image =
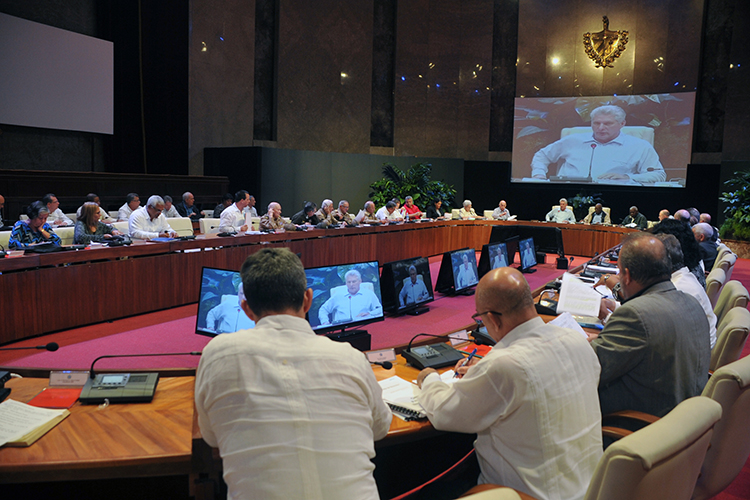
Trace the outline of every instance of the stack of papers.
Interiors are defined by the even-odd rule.
[[[35,407],[13,400],[7,400],[0,405],[0,446],[29,446],[64,419],[71,413],[67,409],[56,410]]]
[[[427,416],[423,408],[418,401],[418,396],[421,390],[416,384],[403,379],[397,376],[393,376],[378,382],[382,389],[382,397],[395,415],[407,421],[426,418]],[[441,379],[444,383],[451,384],[455,381],[453,370],[449,370],[440,375]]]

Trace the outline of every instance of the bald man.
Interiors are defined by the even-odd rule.
[[[709,323],[700,303],[693,297],[676,289],[671,280],[671,262],[661,241],[648,233],[636,233],[626,239],[620,251],[618,263],[620,282],[619,294],[623,304],[612,313],[598,337],[590,343],[601,364],[599,396],[603,415],[622,410],[636,410],[662,417],[683,400],[700,394],[707,382],[710,357]]]
[[[272,232],[278,230],[292,230],[297,229],[291,224],[287,224],[281,216],[282,210],[281,205],[277,202],[271,202],[268,206],[268,212],[261,217],[259,226],[261,231],[265,231]]]
[[[585,338],[575,331],[547,324],[537,315],[528,284],[518,270],[507,267],[490,271],[479,283],[475,295],[476,313],[472,316],[485,325],[489,334],[497,343],[484,358],[468,367],[457,365],[456,369],[461,378],[451,385],[444,384],[434,369],[424,369],[417,378],[422,389],[419,399],[435,429],[478,434],[475,446],[481,471],[478,483],[494,483],[512,487],[538,498],[583,498],[602,452],[601,420],[596,389],[599,377],[599,365]]]

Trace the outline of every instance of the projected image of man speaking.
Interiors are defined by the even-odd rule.
[[[666,177],[665,171],[653,146],[646,140],[620,132],[626,121],[626,113],[621,107],[612,105],[606,105],[595,108],[590,114],[592,133],[573,133],[539,150],[533,157],[531,164],[531,177],[538,179],[547,179],[549,174],[556,180],[569,180],[577,182],[586,182],[627,183],[631,181],[643,184],[647,184],[664,181]]]

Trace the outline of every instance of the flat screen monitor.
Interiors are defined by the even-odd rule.
[[[423,306],[434,299],[429,262],[427,258],[422,257],[414,259],[409,259],[388,263],[383,265],[381,276],[381,288],[384,308],[388,311],[398,314],[405,313],[416,314],[430,310]]]
[[[519,243],[520,237],[517,235],[506,238],[504,242],[506,244],[506,248],[508,255],[508,261],[509,265],[514,264],[515,262],[515,256],[519,249]]]
[[[444,253],[435,290],[442,293],[473,293],[472,287],[478,283],[478,277],[475,249],[465,248]]]
[[[306,269],[307,284],[313,291],[313,302],[307,317],[312,328],[317,333],[326,333],[384,320],[378,261]]]
[[[242,281],[239,272],[221,269],[203,267],[202,271],[198,311],[196,319],[196,334],[215,336],[222,333],[230,333],[255,327],[255,323],[249,319],[240,306],[240,301],[245,298],[242,289]]]
[[[688,164],[691,160],[695,91],[664,94],[558,97],[528,97],[515,99],[515,109],[511,177],[512,182],[599,184],[656,187],[684,187]]]
[[[519,269],[523,272],[527,273],[537,271],[533,267],[537,265],[536,252],[533,238],[528,238],[519,241],[520,266]]]
[[[490,243],[483,246],[480,256],[480,260],[478,266],[478,272],[480,280],[490,270],[502,267],[507,267],[509,263],[507,248],[505,243]]]

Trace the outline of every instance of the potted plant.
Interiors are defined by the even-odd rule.
[[[443,202],[443,207],[447,210],[454,206],[454,198],[457,192],[453,187],[444,182],[430,179],[432,166],[427,163],[419,163],[413,165],[405,172],[393,164],[385,163],[383,167],[383,178],[371,184],[370,199],[378,206],[383,206],[393,198],[397,198],[403,202],[405,196],[412,196],[415,204],[424,209],[431,204],[434,200],[439,199]]]
[[[723,202],[727,204],[724,210],[726,218],[719,230],[719,234],[722,240],[735,253],[740,257],[745,258],[750,257],[750,172],[738,172],[734,173],[733,177],[724,182],[726,186],[734,187],[734,191],[723,192],[719,198]]]

